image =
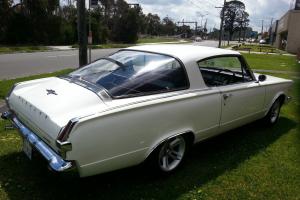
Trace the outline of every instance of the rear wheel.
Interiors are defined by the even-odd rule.
[[[187,139],[183,136],[178,136],[171,138],[166,141],[159,146],[153,153],[151,156],[150,163],[154,168],[161,172],[165,174],[168,174],[176,170],[182,163],[185,157],[187,151],[188,143]]]

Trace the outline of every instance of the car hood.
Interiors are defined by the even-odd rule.
[[[15,87],[8,99],[9,106],[21,119],[27,125],[41,134],[46,135],[51,138],[56,138],[61,128],[63,127],[73,118],[87,116],[99,112],[107,107],[105,104],[97,94],[83,87],[71,82],[55,77],[24,82]]]

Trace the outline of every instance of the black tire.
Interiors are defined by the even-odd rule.
[[[190,142],[187,137],[180,135],[179,136],[173,137],[164,142],[155,149],[150,156],[147,161],[149,167],[150,165],[152,171],[153,169],[161,174],[167,175],[172,173],[178,169],[181,166],[185,159],[187,153],[190,146]]]
[[[280,98],[278,98],[273,104],[268,113],[265,117],[264,120],[264,122],[268,125],[272,126],[276,124],[279,118],[280,110],[281,110],[282,102]]]

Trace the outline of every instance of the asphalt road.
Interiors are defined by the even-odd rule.
[[[78,68],[78,50],[69,50],[67,51],[58,51],[44,52],[26,53],[4,54],[0,55],[0,79],[9,79],[18,77],[22,77],[30,75],[37,74],[52,72],[68,68]],[[97,58],[106,56],[118,50],[119,49],[97,49],[92,51],[92,60]]]
[[[37,74],[47,73],[56,71],[68,68],[78,68],[78,50],[68,50],[66,51],[58,51],[44,52],[26,53],[4,54],[0,55],[0,80],[4,79],[8,79],[27,76]],[[118,50],[119,49],[97,49],[92,51],[92,60],[102,57],[106,56]],[[215,41],[205,41],[201,42],[193,43],[196,45],[216,47],[218,43]]]

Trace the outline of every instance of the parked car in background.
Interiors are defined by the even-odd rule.
[[[267,44],[266,40],[265,39],[261,39],[259,42],[259,44]]]
[[[196,37],[194,41],[197,42],[201,42],[202,40],[202,38],[200,37]]]
[[[145,161],[150,161],[155,168],[165,173],[170,173],[177,169],[185,158],[188,147],[198,142],[243,125],[263,118],[267,124],[273,124],[277,122],[281,106],[289,100],[287,91],[292,84],[291,80],[253,73],[246,61],[240,53],[229,50],[189,45],[151,45],[125,48],[106,58],[102,58],[65,76],[39,79],[16,84],[8,95],[6,100],[9,110],[3,114],[2,118],[11,120],[15,127],[19,129],[24,143],[24,151],[30,159],[33,151],[40,153],[48,162],[51,169],[58,171],[65,171],[76,168],[81,177],[89,176],[140,164]]]

